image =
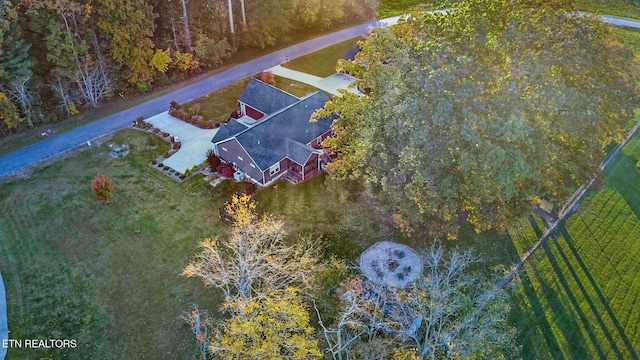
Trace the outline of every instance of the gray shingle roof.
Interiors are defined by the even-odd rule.
[[[268,84],[262,82],[256,79],[252,78],[238,100],[268,115],[276,112],[299,101],[296,97]]]
[[[247,126],[239,122],[234,119],[232,119],[227,123],[222,124],[218,131],[212,140],[212,143],[216,143],[227,139],[247,129]]]
[[[330,130],[330,126],[335,116],[320,119],[316,122],[309,121],[312,114],[329,100],[325,92],[319,91],[300,100],[296,103],[272,115],[265,118],[255,125],[236,135],[236,139],[245,149],[260,169],[265,170],[286,157],[289,154],[295,157],[296,162],[306,155],[307,159],[313,149],[307,148],[308,153],[302,149],[307,143]]]
[[[313,152],[313,149],[306,145],[290,139],[285,139],[285,152],[287,157],[302,166],[304,166],[309,158]]]

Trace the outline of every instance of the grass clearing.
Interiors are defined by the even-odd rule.
[[[385,228],[373,217],[369,208],[361,202],[354,199],[343,199],[335,192],[329,191],[325,185],[326,175],[322,174],[303,183],[295,185],[283,180],[258,193],[256,197],[259,211],[284,217],[289,233],[295,236],[308,236],[313,239],[321,238],[326,247],[325,251],[327,255],[333,254],[341,258],[356,262],[361,252],[368,247],[378,241],[393,238],[397,235],[392,230]]]
[[[118,161],[107,156],[106,144],[84,152],[72,159],[56,162],[33,174],[31,178],[3,185],[0,189],[0,203],[6,210],[0,216],[0,265],[6,285],[10,331],[13,339],[76,339],[79,347],[65,350],[9,349],[8,358],[24,359],[55,358],[86,359],[98,357],[102,359],[187,358],[196,351],[193,335],[178,317],[194,302],[214,313],[220,300],[216,291],[204,287],[200,281],[180,276],[182,269],[197,251],[196,243],[205,237],[215,236],[222,226],[218,218],[218,209],[233,191],[239,190],[241,186],[226,182],[213,189],[198,177],[180,184],[146,165],[149,160],[165,150],[167,145],[159,140],[159,147],[151,147],[149,138],[155,135],[128,130],[115,134],[111,142],[130,144],[132,153]],[[90,189],[91,180],[99,173],[107,174],[116,184],[112,204],[102,205],[96,202]]]
[[[623,28],[613,27],[613,32],[621,36],[624,43],[633,53],[637,55],[640,54],[640,29],[630,28]]]
[[[196,104],[200,107],[198,114],[202,116],[205,121],[212,120],[218,123],[226,121],[231,113],[238,108],[237,101],[244,90],[250,79],[247,78],[210,93],[187,103],[183,104],[183,108],[188,111]]]
[[[640,137],[635,135],[607,169],[605,174],[607,181],[601,188],[589,194],[583,201],[578,212],[572,215],[559,230],[528,263],[520,278],[521,291],[513,298],[518,307],[513,317],[520,330],[520,342],[523,347],[523,358],[555,359],[560,358],[638,358],[638,346],[640,339],[640,264],[637,260],[640,255],[640,171],[635,165],[640,157]]]
[[[435,4],[440,4],[442,1],[429,2],[422,0],[381,0],[379,5],[376,10],[377,13],[380,18],[385,18],[405,14],[412,11],[416,10],[433,9]]]
[[[345,53],[352,47],[357,45],[358,41],[362,39],[362,37],[352,39],[342,42],[299,58],[294,59],[282,65],[284,67],[321,77],[326,77],[335,74],[337,61],[342,58]]]
[[[274,86],[282,90],[299,98],[311,93],[318,91],[319,89],[305,83],[300,82],[286,78],[278,76],[274,76]]]
[[[609,15],[635,19],[640,19],[640,7],[629,0],[575,0],[574,3],[577,9],[594,13],[605,15]]]
[[[188,111],[196,104],[199,108],[198,115],[203,116],[204,120],[212,120],[217,123],[221,123],[229,119],[230,114],[238,108],[237,101],[251,79],[247,78],[230,85],[187,103],[183,104],[183,108]],[[275,76],[275,86],[295,96],[301,97],[311,92],[319,90],[312,86],[296,81],[281,77]]]

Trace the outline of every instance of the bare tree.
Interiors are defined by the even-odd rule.
[[[240,0],[241,7],[242,21],[243,31],[246,31],[247,27],[246,15],[245,10],[245,0]]]
[[[180,0],[182,6],[183,14],[182,18],[184,26],[185,36],[186,45],[186,49],[188,53],[191,53],[191,38],[188,20],[187,9],[186,4],[186,0]]]
[[[326,326],[319,310],[314,300],[314,306],[322,332],[327,345],[326,351],[331,355],[333,360],[351,359],[351,349],[355,341],[360,341],[360,338],[367,332],[364,328],[365,325],[356,314],[364,307],[358,303],[357,299],[353,296],[346,304],[342,310],[340,317],[333,326]]]
[[[499,356],[514,340],[514,330],[505,322],[509,309],[506,292],[479,276],[470,273],[470,267],[480,260],[469,251],[463,252],[456,250],[446,251],[437,241],[423,253],[425,268],[423,277],[410,287],[399,289],[388,289],[374,285],[366,280],[360,283],[352,280],[343,296],[343,307],[339,318],[332,324],[325,324],[317,307],[316,311],[327,346],[327,351],[334,360],[348,359],[352,353],[381,348],[392,353],[401,348],[414,348],[419,358],[462,358],[482,356]],[[369,351],[368,358],[375,358],[384,351]]]
[[[99,53],[99,60],[97,66],[94,64],[89,55],[81,56],[75,45],[75,38],[67,17],[70,17],[74,26],[77,26],[74,13],[72,11],[67,14],[61,11],[61,16],[64,22],[67,35],[74,58],[76,69],[71,77],[77,83],[79,92],[82,98],[90,103],[93,107],[97,107],[100,99],[110,95],[110,82],[104,69],[101,53]],[[94,44],[99,52],[99,47],[96,38],[94,38]]]
[[[97,107],[99,103],[99,100],[110,95],[111,93],[111,89],[110,82],[105,73],[101,70],[100,66],[91,63],[87,60],[81,62],[78,59],[78,70],[73,75],[73,79],[76,83],[80,94],[82,98],[90,103],[93,107]]]
[[[33,97],[31,91],[28,89],[27,84],[31,78],[32,73],[28,72],[30,73],[18,77],[14,79],[9,83],[9,87],[3,90],[7,95],[9,99],[13,100],[20,104],[20,106],[30,128],[33,128],[34,126],[32,119],[32,103]]]
[[[232,41],[232,46],[235,46],[235,35],[234,28],[233,15],[232,4],[232,0],[228,0],[228,10],[229,14],[230,30]]]
[[[49,85],[52,90],[56,93],[62,102],[63,107],[68,116],[71,116],[72,114],[71,102],[73,101],[68,85],[60,76],[56,76],[55,81]]]
[[[180,318],[186,321],[189,325],[196,338],[196,342],[200,352],[202,360],[207,360],[208,350],[210,340],[210,333],[214,328],[213,324],[210,319],[208,313],[199,309],[197,305],[193,304],[193,308],[190,312],[185,312]]]
[[[513,341],[514,330],[505,322],[509,309],[506,292],[496,287],[493,282],[470,272],[470,267],[481,260],[470,251],[461,252],[455,249],[447,253],[437,241],[423,254],[425,270],[424,277],[415,285],[415,295],[410,297],[413,307],[422,314],[422,322],[420,328],[410,337],[418,350],[418,356],[434,359],[444,353],[448,357],[467,357],[481,352],[486,355],[493,353],[497,356],[501,352]]]
[[[221,289],[226,296],[245,300],[264,297],[267,293],[277,290],[282,290],[292,285],[297,285],[304,289],[311,286],[312,278],[318,266],[317,262],[319,251],[317,246],[306,241],[297,242],[291,245],[285,244],[284,239],[287,234],[282,221],[269,216],[258,217],[255,211],[255,204],[248,195],[234,197],[226,206],[227,213],[231,219],[232,225],[228,240],[216,239],[206,239],[201,244],[202,252],[196,256],[196,260],[184,269],[183,274],[190,277],[197,276],[203,279],[204,283]]]

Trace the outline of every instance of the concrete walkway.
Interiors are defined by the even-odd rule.
[[[352,92],[360,96],[364,95],[354,87],[349,86],[357,79],[347,74],[341,73],[337,73],[326,78],[322,78],[306,73],[286,68],[279,65],[272,68],[271,69],[274,75],[283,77],[311,85],[333,95],[339,95],[338,89],[344,89]]]
[[[207,150],[213,148],[212,139],[219,129],[201,129],[193,125],[184,122],[168,114],[168,112],[164,112],[145,120],[147,122],[179,139],[181,143],[181,148],[174,154],[162,163],[179,172],[184,174],[186,169],[190,169],[195,165],[201,164],[206,158]]]
[[[6,356],[7,350],[6,348],[2,347],[2,341],[5,339],[9,339],[8,332],[8,321],[6,301],[6,296],[4,284],[1,273],[0,275],[0,360],[4,360]]]

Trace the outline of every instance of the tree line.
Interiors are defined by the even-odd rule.
[[[264,48],[289,39],[294,33],[311,29],[324,30],[340,24],[374,16],[373,0],[310,0],[26,0],[0,0],[0,133],[4,136],[45,123],[51,123],[77,114],[87,108],[97,107],[111,97],[135,95],[147,92],[155,86],[166,85],[218,66],[239,49],[254,47]]]

